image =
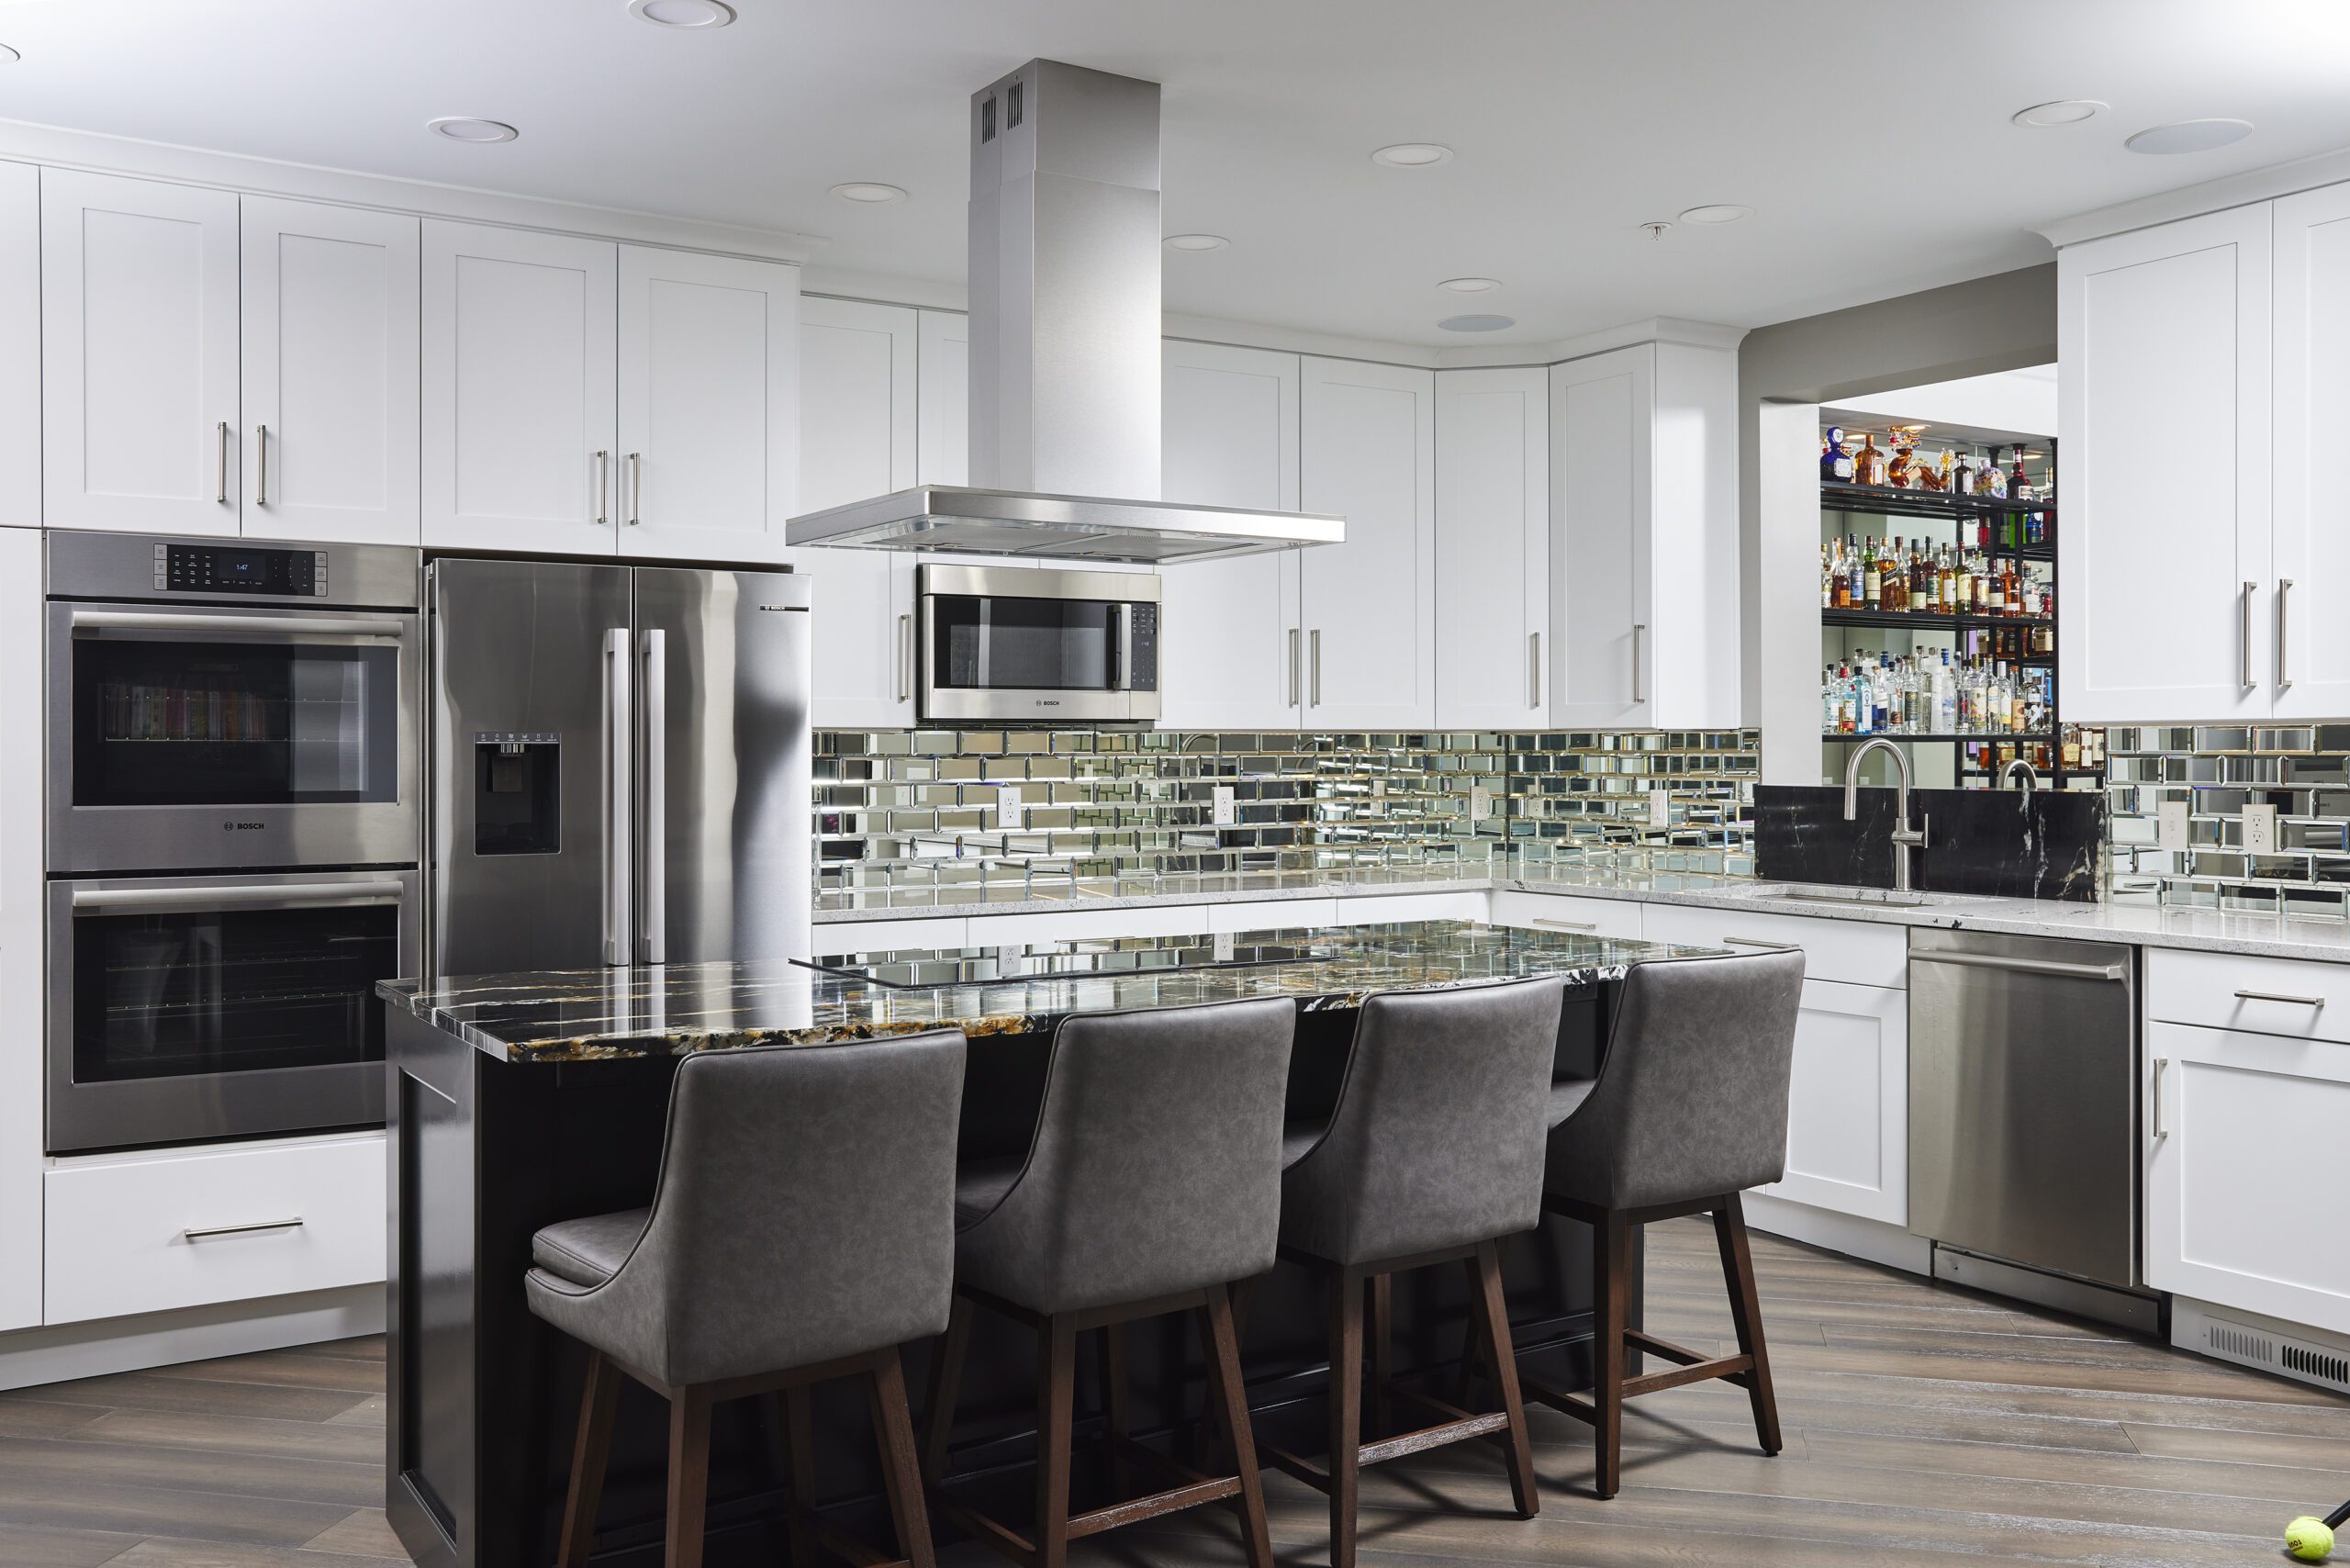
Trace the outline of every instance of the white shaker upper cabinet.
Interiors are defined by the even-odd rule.
[[[2340,480],[2342,431],[2350,428],[2350,185],[2338,185],[2279,199],[2274,206],[2274,416],[2269,427],[2274,486],[2271,544],[2277,649],[2271,711],[2279,719],[2330,718],[2350,714],[2350,621],[2339,610],[2350,584],[2350,503]]]
[[[1304,652],[1304,724],[1318,730],[1426,729],[1435,722],[1435,373],[1431,370],[1306,357],[1301,364],[1301,510],[1345,517],[1347,542],[1299,551]],[[1169,622],[1169,640],[1182,633]]]
[[[917,425],[917,319],[912,308],[809,297],[800,302],[800,465],[795,516],[909,488],[915,483]],[[820,546],[791,552],[793,570],[811,577],[814,633],[814,721],[828,728],[906,727],[913,723],[913,559],[901,552]]]
[[[2059,549],[2065,642],[2059,665],[2061,708],[2067,722],[2179,722],[2268,716],[2274,660],[2270,523],[2271,207],[2260,203],[2068,247],[2059,253],[2060,409]],[[2298,432],[2277,429],[2280,444]]]
[[[1651,609],[1654,349],[1641,344],[1550,367],[1552,588],[1559,623],[1551,716],[1565,727],[1639,727],[1652,723],[1655,637]]]
[[[39,168],[28,164],[0,162],[0,526],[37,527],[41,523],[40,206]]]
[[[239,532],[239,198],[228,192],[51,169],[42,173],[42,284],[45,521],[52,527],[226,535]]]
[[[1442,728],[1524,729],[1542,727],[1548,721],[1549,539],[1549,376],[1542,368],[1518,368],[1438,371],[1436,395],[1436,526],[1437,724]]]
[[[783,559],[786,519],[793,510],[799,445],[798,268],[785,264],[623,245],[620,251],[618,418],[614,504],[621,521],[619,547],[626,555],[758,563]]]
[[[429,219],[423,226],[422,342],[423,540],[425,545],[586,554],[614,551],[620,481],[615,451],[616,365],[615,342],[616,247],[606,241]]]
[[[968,484],[968,318],[962,313],[925,309],[919,311],[918,465],[915,484],[961,486]]]
[[[247,196],[241,202],[243,534],[253,537],[413,544],[420,539],[420,223],[413,216]]]
[[[1299,616],[1299,551],[1287,550],[1231,559],[1171,564],[1162,571],[1161,728],[1296,730],[1302,723],[1304,652]],[[1300,359],[1293,353],[1169,340],[1163,346],[1161,498],[1169,501],[1272,510],[1298,510],[1300,470]]]

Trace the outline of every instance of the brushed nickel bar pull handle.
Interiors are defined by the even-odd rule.
[[[596,514],[594,523],[599,527],[608,525],[610,513],[610,480],[609,450],[599,449],[593,454],[597,464],[598,480]]]
[[[2239,989],[2233,993],[2236,999],[2243,1001],[2260,1001],[2303,1006],[2315,1010],[2322,1010],[2326,1003],[2326,998],[2320,996],[2303,996]]]
[[[2293,683],[2287,670],[2289,650],[2288,609],[2289,593],[2294,585],[2294,579],[2286,578],[2278,582],[2277,604],[2277,667],[2276,684],[2279,690],[2289,689]]]
[[[2151,1114],[2153,1137],[2157,1140],[2166,1138],[2169,1133],[2163,1090],[2166,1073],[2170,1064],[2169,1058],[2155,1058],[2154,1064]]]
[[[913,661],[913,617],[910,612],[898,616],[897,661],[897,701],[910,701],[912,698],[911,682]]]
[[[629,453],[626,457],[630,466],[630,505],[627,524],[637,527],[641,521],[642,481],[641,453]]]
[[[1311,672],[1311,705],[1318,707],[1322,703],[1321,653],[1322,631],[1317,627],[1310,633]]]
[[[2251,599],[2257,585],[2250,580],[2241,584],[2239,630],[2240,685],[2247,689],[2255,685],[2252,670]]]
[[[2126,964],[2091,964],[1953,951],[1912,950],[1909,960],[2068,979],[2121,981],[2127,978]]]
[[[1532,917],[1529,922],[1534,926],[1582,932],[1595,932],[1598,928],[1597,922],[1579,922],[1543,917]]]
[[[1648,629],[1644,623],[1636,623],[1632,629],[1632,700],[1637,703],[1645,700],[1642,661],[1641,655],[1643,640]]]
[[[639,925],[637,942],[639,961],[648,964],[666,963],[666,631],[658,628],[642,632],[643,687],[640,709],[643,730],[643,831]]]
[[[1530,693],[1529,707],[1539,709],[1542,703],[1542,675],[1541,633],[1538,631],[1529,634],[1529,673]]]
[[[308,903],[397,903],[405,895],[404,884],[393,879],[362,879],[347,881],[258,883],[196,887],[77,888],[71,892],[68,904],[73,912],[191,909],[204,911],[258,906],[292,906]]]
[[[1292,627],[1288,630],[1288,705],[1296,707],[1300,700],[1300,685],[1301,674],[1300,645],[1301,633],[1299,628]]]
[[[297,1228],[304,1225],[303,1217],[297,1215],[287,1219],[226,1226],[185,1228],[182,1231],[183,1239],[189,1242],[213,1238],[262,1233]]]
[[[227,476],[229,432],[229,423],[225,420],[218,422],[216,429],[217,450],[216,454],[217,504],[228,503]]]
[[[292,615],[249,615],[232,611],[210,614],[195,612],[87,610],[76,609],[70,613],[70,626],[74,632],[143,631],[170,631],[220,633],[248,640],[257,637],[308,635],[349,636],[399,639],[406,632],[400,621]]]
[[[1733,936],[1726,936],[1721,939],[1723,946],[1781,952],[1801,952],[1805,950],[1798,945]]]
[[[609,965],[626,965],[632,960],[631,919],[632,905],[631,877],[632,854],[630,838],[632,823],[630,751],[633,729],[631,720],[629,628],[607,628],[604,654],[605,704],[603,746],[604,841],[603,846],[603,961]]]
[[[256,425],[257,449],[257,486],[256,505],[262,507],[268,506],[268,489],[267,452],[268,433],[267,427],[265,423]]]

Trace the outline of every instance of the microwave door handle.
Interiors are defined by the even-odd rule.
[[[346,881],[293,882],[178,887],[119,888],[75,888],[69,897],[73,913],[122,913],[295,906],[311,904],[397,904],[406,896],[405,885],[393,879],[362,879]]]
[[[628,627],[613,627],[606,631],[602,670],[605,705],[602,743],[604,811],[602,853],[603,929],[602,961],[609,965],[625,965],[631,961],[630,921],[631,908],[631,812],[630,633]]]
[[[666,963],[666,632],[652,628],[641,633],[643,679],[641,692],[643,774],[640,839],[642,853],[639,924],[637,935],[638,961],[647,964]]]
[[[75,633],[139,632],[190,632],[229,634],[243,639],[275,636],[346,636],[396,639],[403,637],[407,630],[400,620],[339,617],[250,615],[232,611],[213,614],[76,610],[71,613],[70,625]]]
[[[1134,608],[1131,603],[1121,603],[1114,608],[1119,626],[1115,646],[1115,665],[1112,684],[1113,689],[1127,691],[1133,690],[1132,653]]]

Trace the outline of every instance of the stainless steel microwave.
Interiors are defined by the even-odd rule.
[[[919,568],[918,602],[920,629],[918,718],[922,721],[1035,725],[1153,722],[1159,716],[1159,578],[1149,574],[923,565]]]

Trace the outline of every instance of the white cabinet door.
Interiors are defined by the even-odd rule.
[[[619,253],[617,511],[621,520],[617,548],[630,556],[760,563],[783,559],[786,519],[792,510],[799,440],[798,268],[785,264],[625,245]]]
[[[592,554],[615,550],[616,251],[608,241],[429,219],[423,226],[422,339],[423,543],[428,545]]]
[[[0,526],[39,527],[41,521],[40,172],[34,165],[0,162]]]
[[[1347,542],[1300,552],[1302,622],[1305,630],[1304,722],[1318,730],[1427,729],[1435,723],[1434,371],[1310,357],[1302,363],[1301,492],[1303,510],[1345,517]]]
[[[1544,727],[1549,713],[1549,461],[1548,374],[1539,367],[1438,371],[1436,396],[1436,553],[1437,724],[1449,729],[1527,729]]]
[[[244,534],[256,537],[413,544],[420,539],[420,223],[410,216],[249,196],[241,202]]]
[[[918,464],[916,484],[963,486],[968,483],[968,317],[960,313],[925,309],[919,312]]]
[[[2350,1123],[2350,1045],[2158,1023],[2145,1027],[2143,1080],[2147,1282],[2160,1289],[2337,1332],[2350,1332],[2350,1251],[2330,1242],[2340,1233],[2345,1183],[2341,1129]]]
[[[2179,722],[2268,716],[2274,660],[2270,529],[2271,207],[2256,204],[2069,247],[2059,254],[2060,414],[2059,548],[2065,640],[2059,668],[2061,711],[2071,722]]]
[[[2279,719],[2333,717],[2350,711],[2350,621],[2337,610],[2350,587],[2350,497],[2344,496],[2338,460],[2343,431],[2350,426],[2350,185],[2338,185],[2283,198],[2274,204],[2274,418],[2264,438],[2273,463],[2271,569],[2275,577],[2277,648],[2271,711]]]
[[[45,521],[52,527],[226,535],[239,532],[239,371],[238,197],[228,192],[51,169],[42,176],[42,283]]]
[[[1805,981],[1796,1030],[1790,1095],[1786,1177],[1757,1190],[1768,1195],[1898,1226],[1907,1224],[1908,1125],[1907,992],[1814,980]]]
[[[1561,727],[1641,727],[1651,722],[1652,430],[1654,349],[1643,344],[1552,366],[1550,371],[1551,603],[1557,622],[1550,721]]]
[[[1288,550],[1229,560],[1170,565],[1162,572],[1161,728],[1294,730],[1301,726],[1303,656],[1299,615],[1299,551]],[[1169,340],[1163,346],[1161,498],[1189,503],[1275,510],[1298,510],[1300,359],[1293,353]]]
[[[918,314],[911,308],[811,297],[800,301],[800,469],[796,515],[906,489],[916,483]],[[793,568],[811,577],[814,622],[814,721],[825,728],[905,727],[912,724],[913,558],[897,552],[814,547],[792,553]]]

